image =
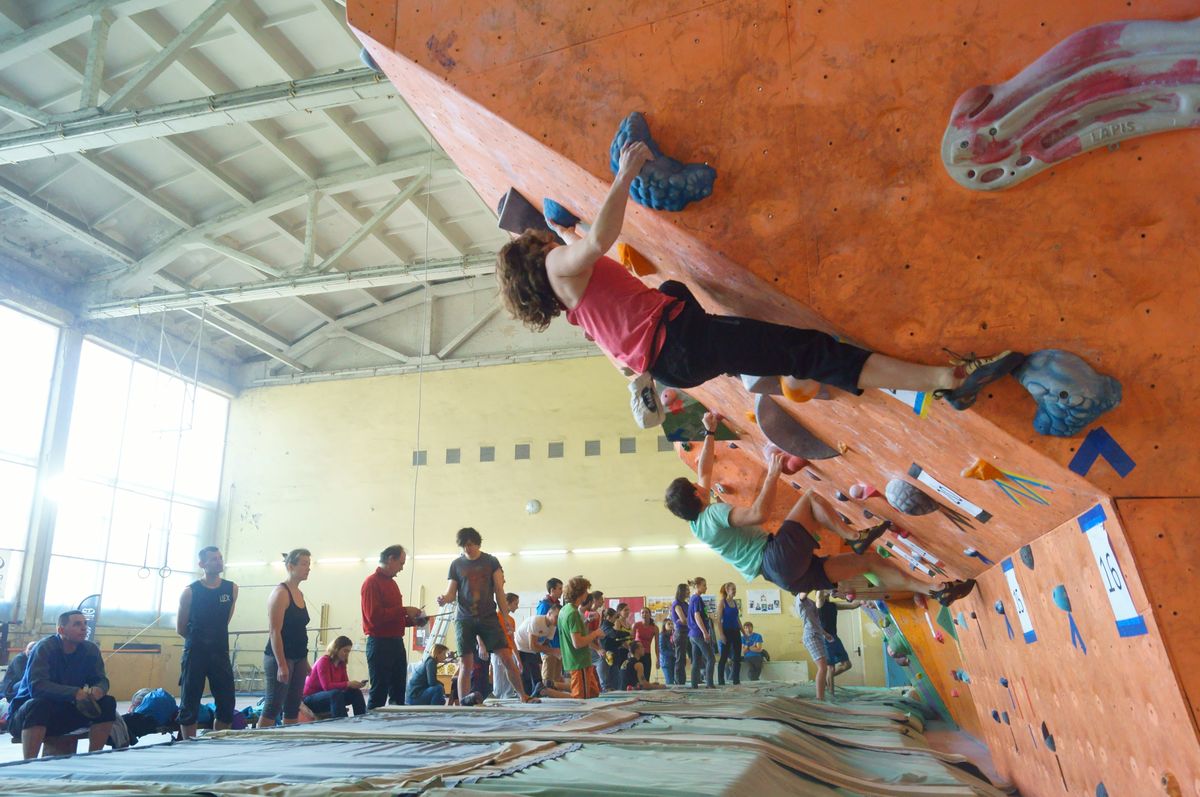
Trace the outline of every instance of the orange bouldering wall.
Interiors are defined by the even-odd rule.
[[[953,638],[935,623],[939,605],[932,601],[927,609],[936,629],[942,631],[944,639],[942,643],[937,642],[930,630],[923,611],[910,600],[888,602],[890,615],[905,638],[906,642],[923,667],[925,674],[938,688],[938,693],[954,721],[977,738],[983,738],[981,723],[969,684],[955,681],[951,673],[965,667]]]
[[[1200,659],[1200,624],[1197,620],[1195,594],[1197,578],[1200,573],[1200,552],[1191,522],[1200,510],[1200,503],[1195,499],[1122,499],[1117,502],[1117,508],[1134,558],[1143,576],[1143,587],[1165,640],[1169,658],[1190,702],[1194,722],[1200,723],[1200,669],[1195,665]]]
[[[1068,349],[1124,383],[1124,403],[1099,422],[1137,463],[1124,479],[1101,460],[1082,477],[1066,469],[1081,440],[1037,436],[1032,430],[1033,402],[1013,379],[998,384],[968,413],[936,405],[925,418],[881,391],[787,407],[822,440],[847,450],[793,479],[830,497],[860,481],[881,489],[916,463],[993,517],[959,529],[941,514],[902,517],[879,498],[838,505],[859,526],[865,510],[900,523],[955,576],[977,576],[982,589],[969,599],[989,650],[970,632],[961,634],[978,721],[1001,771],[1031,793],[1093,793],[1101,779],[1112,794],[1156,794],[1164,771],[1199,791],[1195,727],[1174,671],[1200,671],[1200,650],[1181,610],[1196,599],[1191,556],[1172,558],[1156,534],[1169,516],[1141,499],[1169,494],[1190,498],[1200,465],[1200,403],[1194,399],[1194,336],[1179,322],[1194,315],[1200,284],[1189,249],[1200,189],[1180,165],[1197,162],[1200,139],[1194,132],[1152,136],[1067,161],[1012,189],[987,195],[958,187],[944,171],[937,153],[950,110],[965,89],[1007,79],[1073,31],[1104,21],[1133,17],[1180,19],[1196,10],[1189,2],[1049,4],[1021,0],[993,5],[650,0],[637,4],[349,0],[349,19],[374,57],[486,201],[496,201],[511,185],[534,201],[549,195],[587,219],[608,190],[608,145],[622,117],[643,110],[663,151],[683,160],[708,162],[719,171],[713,196],[677,215],[630,206],[622,238],[657,266],[659,278],[684,279],[711,310],[830,330],[890,354],[936,363],[942,346],[961,351]],[[1110,539],[1149,634],[1117,638],[1092,555],[1074,518],[1098,504],[1108,508]],[[760,437],[746,415],[754,401],[734,379],[717,379],[692,394],[725,414],[744,437],[724,476],[734,499],[753,488]],[[1032,544],[1037,569],[1015,565],[1040,633],[1037,643],[1010,642],[990,604],[1007,594],[1004,572],[963,554],[968,546],[997,562]],[[993,484],[960,477],[978,458],[1049,485],[1048,505],[1010,500]],[[1051,603],[1051,589],[1065,584],[1090,653],[1071,648],[1066,615]],[[1025,708],[1001,706],[1001,675],[1031,692]],[[940,694],[949,695],[948,662],[926,651]],[[1132,530],[1128,544],[1108,496],[1116,496]],[[1058,760],[1045,747],[1034,718],[1056,736]],[[1011,726],[993,723],[991,709],[1010,711]],[[1179,592],[1159,597],[1149,585],[1162,583]]]
[[[1009,585],[999,565],[980,577],[978,590],[952,608],[977,613],[979,624],[961,636],[973,697],[980,710],[984,736],[997,768],[1028,794],[1059,794],[1065,778],[1068,794],[1095,794],[1096,783],[1103,782],[1110,794],[1162,795],[1161,778],[1169,772],[1187,793],[1200,794],[1200,752],[1195,745],[1191,712],[1169,660],[1164,628],[1143,584],[1152,582],[1135,558],[1111,503],[1104,501],[1106,530],[1125,585],[1148,630],[1144,635],[1120,637],[1108,595],[1116,580],[1102,576],[1079,524],[1073,519],[1031,543],[1034,565],[1031,570],[1014,554],[1014,571],[1037,641],[1025,643]],[[1073,645],[1068,615],[1054,604],[1053,589],[1061,583],[1068,591],[1073,618],[1087,651]],[[1000,599],[1015,632],[1010,640],[1003,619],[992,607]],[[1058,761],[1043,741],[1042,722],[1054,737]],[[992,720],[992,710],[1009,713],[1011,726]]]

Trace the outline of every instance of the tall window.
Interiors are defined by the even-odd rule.
[[[20,584],[29,530],[30,514],[54,365],[58,333],[55,327],[4,307],[0,307],[0,339],[9,343],[4,348],[4,386],[0,393],[0,619],[11,619]]]
[[[172,624],[177,598],[186,584],[194,579],[196,551],[209,540],[215,521],[229,401],[219,395],[146,364],[139,363],[90,342],[83,343],[63,478],[55,488],[58,510],[44,609],[46,622],[94,593],[101,594],[101,625]]]

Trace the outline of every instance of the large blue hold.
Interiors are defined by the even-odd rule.
[[[637,203],[656,210],[681,211],[688,204],[710,196],[717,175],[715,169],[703,163],[684,163],[663,154],[651,136],[645,117],[639,112],[632,112],[622,123],[610,147],[610,169],[617,174],[621,149],[628,141],[643,141],[656,158],[645,164],[631,186],[630,195]]]
[[[544,216],[547,222],[555,224],[567,229],[570,229],[576,226],[580,220],[578,216],[569,211],[556,201],[550,198],[543,198],[543,210]]]
[[[1039,434],[1067,437],[1074,436],[1105,413],[1119,405],[1122,397],[1121,382],[1110,376],[1098,373],[1079,356],[1062,350],[1051,349],[1034,352],[1013,374],[1030,393],[1038,407],[1032,424]]]

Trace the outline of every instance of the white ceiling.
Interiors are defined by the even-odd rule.
[[[539,336],[525,330],[498,307],[492,254],[508,237],[496,227],[495,198],[479,198],[384,77],[366,68],[336,0],[0,0],[0,300],[37,310],[169,367],[176,366],[228,391],[259,385],[594,355],[595,348],[561,320]]]

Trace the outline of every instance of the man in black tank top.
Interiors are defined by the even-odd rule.
[[[234,678],[228,650],[228,625],[233,613],[238,593],[237,585],[220,577],[224,567],[222,555],[218,548],[212,546],[201,549],[198,556],[199,565],[205,576],[188,586],[182,593],[177,619],[177,631],[185,640],[181,662],[179,722],[184,739],[196,736],[197,715],[207,679],[216,707],[214,729],[228,729],[232,723],[234,707]]]

